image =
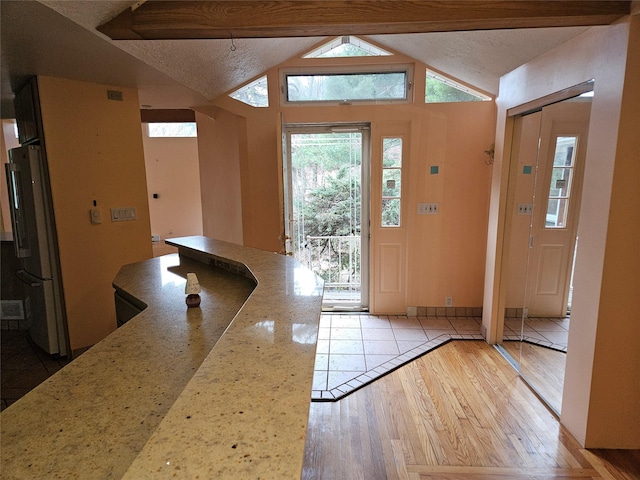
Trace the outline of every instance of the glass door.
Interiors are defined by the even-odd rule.
[[[335,125],[285,126],[287,152],[284,156],[285,202],[285,221],[287,253],[292,254],[297,260],[323,278],[325,283],[323,309],[328,310],[366,310],[368,306],[368,197],[362,185],[368,185],[369,145],[369,130],[367,125],[360,124],[348,125]]]

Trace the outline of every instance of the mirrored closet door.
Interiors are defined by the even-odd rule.
[[[583,92],[578,95],[514,116],[505,230],[503,278],[502,284],[505,302],[505,319],[502,351],[518,370],[521,376],[558,415],[561,410],[569,326],[579,329],[579,319],[570,318],[572,293],[573,265],[578,245],[578,224],[592,92]]]

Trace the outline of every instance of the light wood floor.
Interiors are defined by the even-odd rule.
[[[545,347],[524,342],[504,342],[502,346],[520,365],[520,373],[550,406],[556,413],[561,411],[565,369],[566,365],[566,353],[553,350]]]
[[[495,349],[484,342],[460,341],[447,344],[337,402],[311,404],[303,473],[302,478],[327,480],[352,479],[374,480],[383,479],[482,479],[486,480],[579,478],[606,479],[640,479],[640,452],[586,451],[560,426],[557,420],[518,377],[517,373]]]

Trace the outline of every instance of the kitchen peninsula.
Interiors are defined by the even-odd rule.
[[[322,280],[290,257],[200,237],[187,237],[166,242],[179,248],[179,255],[173,254],[122,267],[114,281],[114,287],[147,308],[2,413],[2,478],[234,478],[299,478],[301,473],[323,287]],[[202,290],[202,307],[187,309],[183,299],[186,272],[197,273]]]

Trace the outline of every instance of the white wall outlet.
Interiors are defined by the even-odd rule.
[[[453,301],[452,296],[447,296],[445,299],[445,306],[448,307],[452,307],[453,305]]]
[[[160,235],[152,235],[152,241],[153,243],[157,243],[160,242],[161,238]]]
[[[528,203],[519,203],[518,206],[518,215],[528,215],[528,216],[532,215],[533,205],[534,204]]]

